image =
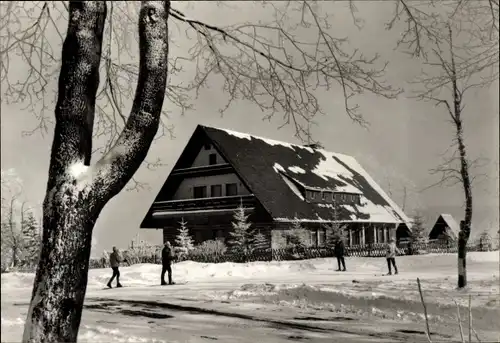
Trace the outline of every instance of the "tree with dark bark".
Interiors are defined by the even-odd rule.
[[[76,342],[86,288],[93,227],[102,209],[111,198],[120,192],[139,167],[145,156],[157,131],[165,94],[167,75],[168,37],[167,22],[170,2],[143,2],[139,16],[140,64],[137,88],[131,112],[124,129],[114,145],[98,162],[91,166],[92,143],[96,95],[99,83],[99,67],[101,59],[103,33],[107,10],[105,1],[70,2],[68,28],[62,51],[62,62],[59,79],[59,90],[55,113],[56,123],[51,155],[46,195],[43,206],[43,244],[24,331],[23,342]]]

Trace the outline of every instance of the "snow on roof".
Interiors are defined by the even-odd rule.
[[[451,214],[440,214],[440,217],[443,218],[443,219],[447,225],[449,227],[452,234],[455,235],[455,238],[458,237],[459,231],[460,231],[460,227]]]
[[[231,164],[270,214],[277,220],[288,220],[296,215],[301,219],[315,221],[333,221],[334,210],[324,204],[305,202],[296,185],[311,189],[360,194],[362,202],[348,206],[337,207],[337,220],[390,223],[409,222],[409,219],[353,157],[346,155],[279,141],[225,129],[204,126],[200,125],[196,130],[202,130]]]

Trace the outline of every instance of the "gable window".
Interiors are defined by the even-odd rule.
[[[238,194],[237,188],[237,184],[235,183],[229,183],[231,184],[226,184],[226,196],[234,196]]]
[[[204,146],[204,150],[210,150],[211,148],[211,147],[210,143],[205,143]]]
[[[211,197],[221,197],[222,195],[222,185],[212,185],[211,188]]]
[[[205,186],[195,186],[197,187],[193,187],[193,197],[196,198],[206,198],[207,196],[207,187]]]
[[[209,154],[209,165],[213,165],[217,164],[217,155],[215,154]]]

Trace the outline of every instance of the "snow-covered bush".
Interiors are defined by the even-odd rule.
[[[217,254],[220,255],[225,254],[227,250],[227,246],[220,240],[207,240],[196,246],[195,247],[191,252],[193,254],[215,255]]]
[[[152,245],[143,240],[141,240],[121,253],[123,260],[127,260],[129,265],[141,263],[153,263],[159,260],[159,255],[158,250],[160,249],[157,245]]]

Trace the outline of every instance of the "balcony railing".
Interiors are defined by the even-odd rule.
[[[241,204],[245,207],[253,207],[255,204],[255,196],[252,194],[248,195],[241,195],[217,197],[203,198],[162,201],[155,202],[152,207],[153,213],[157,211],[165,211],[169,210],[182,211],[189,211],[213,209],[234,209]]]
[[[174,169],[170,174],[172,176],[181,176],[183,177],[190,176],[188,177],[213,175],[226,173],[230,173],[234,172],[234,168],[228,163],[224,163],[222,164],[218,164],[201,166],[185,168]]]

